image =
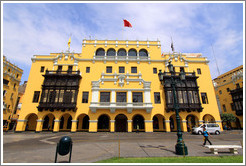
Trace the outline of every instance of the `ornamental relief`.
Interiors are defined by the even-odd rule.
[[[92,88],[99,88],[101,82],[101,85],[104,85],[104,82],[114,82],[114,85],[117,85],[117,82],[120,87],[123,87],[125,84],[128,85],[132,82],[138,82],[140,86],[141,85],[143,84],[143,89],[150,89],[151,87],[151,82],[149,81],[145,81],[142,79],[142,75],[139,71],[139,74],[128,74],[130,73],[122,74],[117,74],[116,72],[113,74],[105,74],[103,71],[101,74],[101,78],[97,81],[92,81]]]

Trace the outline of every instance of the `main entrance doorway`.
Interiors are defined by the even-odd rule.
[[[127,117],[125,115],[121,114],[120,114],[116,116],[115,121],[115,131],[118,132],[127,132]]]

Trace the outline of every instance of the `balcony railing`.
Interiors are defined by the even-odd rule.
[[[199,103],[188,103],[190,104],[186,103],[179,103],[179,110],[183,110],[188,112],[195,111],[202,112],[203,108],[202,107]],[[172,103],[168,103],[167,102],[166,107],[167,112],[174,111],[175,111],[174,108],[174,104]]]
[[[47,103],[40,102],[38,107],[37,107],[39,111],[48,110],[52,111],[56,110],[60,110],[64,111],[67,110],[71,110],[76,111],[76,102],[70,103],[60,103],[62,102],[56,103],[49,103],[45,102]]]
[[[195,72],[185,72],[185,76],[190,76],[195,77],[196,76]],[[164,75],[162,76],[166,77],[170,77],[171,75],[171,73],[169,72],[165,72],[163,73]],[[179,77],[180,72],[174,72],[173,75]]]
[[[71,75],[80,75],[80,70],[76,71],[71,71],[67,70],[67,71],[53,70],[46,70],[45,75],[55,75],[53,74],[58,75],[56,74],[60,75],[58,74],[63,75],[65,74],[68,75],[66,74]]]
[[[131,113],[133,109],[142,109],[146,110],[147,113],[150,113],[152,109],[153,108],[152,103],[134,103],[130,102],[132,103],[120,102],[91,102],[90,105],[89,109],[90,108],[92,112],[96,112],[98,108],[99,109],[110,109],[111,112],[114,113],[116,109],[127,109],[128,113]]]

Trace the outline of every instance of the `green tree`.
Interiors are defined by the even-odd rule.
[[[221,117],[222,122],[225,122],[227,126],[230,126],[231,128],[231,122],[235,122],[236,121],[236,117],[232,114],[225,113],[223,114],[222,112]]]

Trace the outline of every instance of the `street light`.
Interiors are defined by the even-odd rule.
[[[171,75],[170,77],[172,90],[173,91],[174,103],[174,107],[176,115],[177,130],[177,134],[178,138],[177,139],[177,143],[175,147],[176,153],[176,154],[181,155],[188,155],[188,151],[187,147],[184,143],[182,136],[181,128],[180,124],[179,109],[179,104],[177,100],[176,93],[176,84],[180,82],[185,80],[185,72],[183,71],[181,71],[179,75],[180,81],[176,79],[174,79],[175,75],[175,73],[173,65],[169,62],[168,66],[167,66]],[[164,86],[164,77],[167,73],[166,72],[162,73],[160,69],[158,75],[160,81]]]

